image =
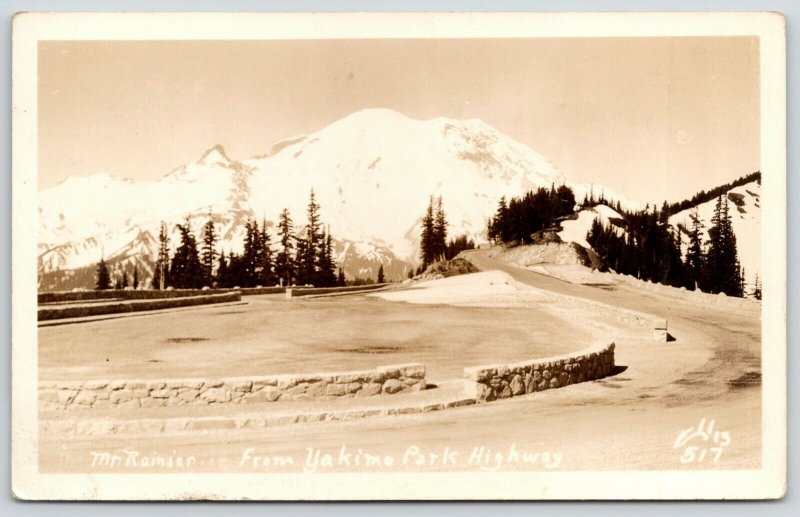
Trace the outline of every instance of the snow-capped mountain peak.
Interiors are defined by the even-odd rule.
[[[482,121],[441,118],[420,121],[387,108],[360,110],[312,133],[278,142],[265,154],[239,162],[229,157],[220,144],[210,148],[196,161],[180,167],[156,181],[127,182],[110,177],[66,183],[40,192],[40,271],[42,275],[59,270],[93,266],[102,251],[133,249],[122,241],[138,239],[142,253],[155,239],[160,221],[166,221],[172,229],[188,215],[197,236],[210,214],[218,225],[219,249],[240,252],[244,224],[248,219],[264,217],[273,224],[283,208],[288,208],[297,227],[303,227],[310,189],[314,189],[324,223],[331,228],[345,272],[350,277],[375,273],[382,263],[389,278],[399,279],[418,259],[419,223],[431,196],[442,196],[451,238],[464,234],[479,242],[485,240],[486,221],[494,214],[500,196],[517,196],[536,188],[569,183],[545,157]]]
[[[218,144],[213,147],[205,151],[197,163],[208,165],[216,165],[229,166],[233,161],[229,159],[222,145]]]

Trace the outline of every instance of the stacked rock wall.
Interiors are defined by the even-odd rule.
[[[106,290],[64,291],[38,293],[38,304],[55,304],[88,302],[102,300],[148,300],[172,298],[192,297],[202,295],[212,295],[230,293],[238,293],[242,296],[270,294],[281,294],[286,291],[286,287],[254,287],[246,288],[183,289],[161,290],[123,289]]]
[[[538,359],[512,364],[471,367],[464,370],[466,392],[468,396],[484,402],[532,393],[597,379],[607,376],[614,371],[614,342],[591,347],[581,351],[561,356]]]
[[[120,301],[110,301],[106,303],[96,303],[84,305],[46,306],[39,306],[37,316],[39,321],[44,321],[69,318],[96,316],[132,312],[150,311],[210,304],[237,302],[241,300],[241,294],[237,292],[229,292],[221,294],[201,295],[156,299],[144,299]]]
[[[358,286],[334,287],[326,287],[322,288],[310,287],[298,287],[286,288],[286,298],[295,298],[299,297],[332,294],[366,291],[376,290],[388,285],[388,283],[381,283],[379,284],[373,284]]]
[[[115,407],[127,408],[235,403],[253,403],[298,400],[324,400],[342,397],[364,397],[382,394],[391,394],[422,390],[426,388],[424,364],[404,364],[400,365],[383,366],[370,370],[333,373],[280,375],[209,380],[203,379],[133,380],[58,381],[54,382],[40,381],[38,393],[41,410],[105,408]]]

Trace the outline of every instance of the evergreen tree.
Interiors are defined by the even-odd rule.
[[[322,232],[322,225],[320,217],[320,207],[315,198],[315,194],[312,188],[310,196],[307,212],[308,223],[307,228],[307,233],[308,247],[306,251],[308,258],[307,264],[309,276],[312,283],[318,282],[317,273],[319,272],[318,261],[319,256],[325,252],[321,250],[325,244]]]
[[[422,221],[420,247],[421,269],[424,271],[431,263],[435,261],[435,223],[433,203],[433,195],[429,199],[429,203]]]
[[[260,240],[259,253],[260,273],[259,275],[261,284],[268,287],[273,281],[273,276],[272,253],[270,242],[270,237],[267,228],[266,219],[263,219],[260,234],[259,233]]]
[[[331,287],[335,285],[337,280],[336,273],[336,266],[333,257],[333,246],[332,237],[328,228],[323,239],[323,243],[317,262],[319,266],[318,275],[318,284],[323,287]]]
[[[241,259],[241,274],[238,280],[240,287],[254,287],[256,284],[256,271],[258,266],[259,242],[260,239],[255,221],[248,220],[245,225],[245,235],[243,253]]]
[[[298,251],[299,273],[302,278],[303,283],[309,283],[314,284],[319,281],[318,274],[318,259],[320,255],[320,250],[324,245],[321,230],[320,212],[320,207],[316,202],[314,191],[311,189],[310,196],[307,212],[308,223],[306,228],[305,239],[303,246],[302,254],[299,253],[299,242],[298,245]]]
[[[740,265],[737,260],[737,268],[739,271],[739,278],[740,282],[739,289],[740,293],[739,296],[744,296],[746,289],[746,277],[745,268]]]
[[[701,236],[701,229],[704,227],[700,221],[697,209],[695,208],[690,215],[692,222],[692,228],[689,237],[689,244],[686,257],[686,267],[687,287],[691,290],[704,287],[705,269],[705,258]]]
[[[309,269],[312,269],[306,266],[308,258],[308,242],[304,237],[299,237],[295,239],[296,241],[297,252],[296,250],[295,273],[296,281],[297,285],[306,285],[310,283],[311,279],[309,276]]]
[[[151,285],[152,289],[156,290],[160,289],[161,285],[161,277],[162,279],[161,269],[158,262],[154,266],[154,270],[153,274],[152,283]]]
[[[337,286],[338,286],[342,287],[346,285],[346,281],[345,276],[343,271],[340,266],[338,270],[337,281]]]
[[[105,261],[102,256],[97,266],[96,273],[95,290],[106,290],[110,289],[111,283],[109,271]]]
[[[224,249],[220,254],[216,276],[216,282],[218,286],[223,287],[231,287],[228,268],[228,262],[226,259]]]
[[[756,300],[761,300],[762,298],[762,288],[760,279],[758,274],[756,274],[754,282],[754,285],[753,290],[751,294]]]
[[[124,289],[128,287],[129,285],[129,281],[128,277],[127,272],[123,271],[123,273],[121,283],[121,288]]]
[[[495,216],[490,220],[487,232],[487,236],[489,240],[495,243],[499,242],[503,242],[504,228],[506,224],[507,208],[505,196],[501,196]]]
[[[288,209],[284,208],[279,217],[278,230],[280,241],[281,249],[277,255],[275,263],[275,272],[280,280],[281,284],[287,286],[291,285],[295,275],[294,270],[294,255],[293,251],[294,247],[293,240],[294,227]]]
[[[198,288],[202,286],[203,279],[199,255],[197,248],[197,242],[191,230],[188,216],[183,224],[177,225],[180,235],[180,243],[176,250],[172,260],[169,274],[171,283],[178,288]]]
[[[670,211],[669,204],[665,200],[662,205],[662,208],[660,214],[659,222],[665,225],[669,223]]]
[[[132,286],[134,289],[138,289],[139,284],[138,267],[134,266],[133,278],[132,282]]]
[[[160,290],[170,285],[169,278],[168,279],[170,265],[169,260],[169,239],[166,222],[160,222],[159,241],[159,250],[157,259],[154,268],[154,275],[152,288]]]
[[[383,264],[381,264],[378,271],[377,279],[377,283],[383,283],[385,282],[384,269]]]
[[[244,268],[245,270],[244,260],[243,256],[239,256],[230,251],[228,256],[227,267],[227,277],[226,286],[229,287],[246,286],[244,281],[245,277]]]
[[[738,256],[736,235],[733,229],[732,221],[730,216],[728,198],[725,197],[723,207],[723,218],[726,237],[725,242],[725,248],[726,264],[734,264],[731,268],[732,276],[726,279],[724,292],[729,296],[744,297],[744,278],[743,271]]]
[[[215,250],[215,246],[217,239],[211,214],[209,212],[209,218],[203,229],[203,239],[202,254],[201,258],[202,262],[202,275],[205,285],[213,286],[213,276],[214,264],[217,255]]]
[[[433,240],[434,254],[434,260],[443,260],[446,254],[447,234],[447,222],[443,206],[442,197],[439,195],[437,202],[436,215],[434,223],[434,236]]]
[[[724,293],[730,296],[742,296],[741,286],[742,282],[736,246],[736,239],[732,226],[727,198],[723,199],[720,194],[717,200],[709,231],[708,248],[706,264],[706,282],[707,290],[712,293]]]

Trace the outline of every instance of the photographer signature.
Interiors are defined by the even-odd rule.
[[[679,460],[684,464],[709,462],[717,463],[725,450],[731,443],[730,434],[726,431],[715,430],[715,420],[702,418],[698,425],[679,431],[674,444],[673,449],[682,450]]]

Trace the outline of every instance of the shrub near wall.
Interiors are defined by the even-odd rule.
[[[512,397],[597,379],[607,376],[614,371],[614,342],[588,348],[578,352],[561,356],[539,359],[512,364],[471,367],[464,369],[466,394],[478,401],[489,401]]]
[[[423,364],[404,364],[377,367],[371,370],[332,373],[279,375],[222,379],[120,380],[104,380],[65,382],[57,381],[40,381],[38,393],[41,410],[105,408],[113,407],[126,408],[243,403],[257,403],[299,400],[328,400],[343,397],[366,397],[384,394],[389,395],[424,390],[427,386],[425,381],[426,371]]]

